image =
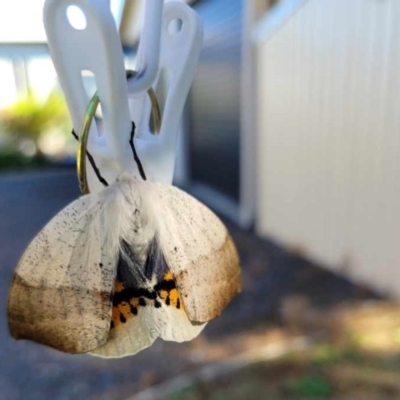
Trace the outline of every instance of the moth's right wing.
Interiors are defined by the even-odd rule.
[[[154,183],[146,198],[147,202],[151,205],[159,217],[158,226],[158,237],[162,251],[168,266],[175,277],[177,287],[183,301],[184,307],[190,321],[201,324],[209,321],[220,315],[222,311],[233,298],[241,289],[241,274],[237,250],[225,226],[215,214],[203,204],[188,194],[173,186],[158,183]]]
[[[105,247],[104,228],[104,217],[100,197],[89,195],[76,200],[55,216],[32,241],[23,255],[16,269],[10,291],[8,305],[8,322],[12,336],[17,339],[29,339],[69,353],[78,353],[87,352],[103,344],[107,340],[111,316],[111,303],[117,259],[115,255],[109,253]]]

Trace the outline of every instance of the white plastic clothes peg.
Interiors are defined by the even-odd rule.
[[[89,70],[94,74],[103,114],[102,132],[98,131],[96,124],[92,124],[88,148],[94,157],[101,172],[108,182],[113,182],[122,170],[137,171],[129,145],[132,121],[136,123],[135,145],[149,180],[172,183],[175,159],[177,136],[184,105],[193,79],[201,48],[203,37],[202,23],[196,12],[183,2],[176,1],[150,0],[145,0],[145,18],[141,41],[139,46],[136,69],[137,75],[127,83],[122,48],[115,21],[110,10],[109,0],[46,0],[44,10],[44,23],[50,51],[69,109],[75,132],[80,132],[89,98],[83,85],[82,70]],[[156,136],[149,131],[150,105],[146,92],[150,87],[154,88],[160,104],[162,117],[160,134]],[[67,17],[67,10],[73,4],[83,12],[86,22],[84,29],[74,29]],[[91,192],[96,192],[103,187],[92,170],[88,166],[88,179]]]

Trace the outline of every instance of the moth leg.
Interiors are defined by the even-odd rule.
[[[132,120],[132,129],[131,131],[129,143],[132,150],[134,160],[136,163],[140,174],[143,180],[147,180],[146,175],[143,166],[139,158],[134,145],[134,141],[133,140],[136,127],[134,122]]]
[[[86,150],[86,154],[93,169],[96,175],[99,180],[105,187],[109,186],[108,183],[102,176],[99,169],[98,168],[92,155],[87,151]],[[72,132],[71,132],[75,139],[79,142],[79,138],[75,131],[73,129]]]

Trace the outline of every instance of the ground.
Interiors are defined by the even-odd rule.
[[[198,382],[173,392],[166,397],[169,400],[240,400],[244,399],[261,400],[337,399],[344,400],[384,400],[400,398],[400,385],[399,381],[400,365],[400,359],[374,357],[350,350],[337,353],[336,348],[317,346],[310,351],[292,354],[274,362],[260,362],[206,383]]]
[[[259,343],[257,347],[221,363],[211,377],[204,369],[185,381],[152,392],[150,397],[131,397],[138,400],[148,399],[191,400],[209,399],[214,400],[239,400],[244,399],[265,400],[331,399],[340,400],[376,400],[400,398],[400,320],[399,305],[381,300],[346,302],[323,313],[308,304],[306,311],[315,331],[311,334],[293,337],[294,331],[301,332],[300,326],[291,325],[292,339],[288,333],[288,326],[281,326],[280,331],[280,342],[271,343],[271,338],[266,338],[267,345]]]
[[[132,357],[112,360],[106,360],[85,355],[67,355],[31,342],[13,340],[9,335],[6,318],[7,294],[13,271],[20,255],[35,233],[59,210],[78,195],[77,181],[73,169],[25,175],[11,175],[0,177],[0,269],[2,273],[0,283],[0,400],[33,400],[128,399],[140,390],[200,368],[273,343],[290,340],[300,335],[314,338],[314,332],[333,332],[339,335],[330,325],[339,310],[338,305],[353,304],[366,300],[383,302],[373,293],[295,255],[284,250],[270,241],[261,239],[228,223],[228,226],[240,253],[243,271],[243,292],[230,304],[221,317],[209,324],[200,337],[189,343],[180,344],[158,341],[151,347]],[[333,391],[330,371],[315,375],[312,362],[314,355],[298,356],[304,365],[292,367],[293,359],[283,359],[275,363],[260,361],[254,365],[219,378],[215,381],[192,386],[184,392],[171,392],[171,399],[200,399],[204,390],[218,392],[225,381],[235,388],[236,397],[222,393],[220,397],[206,397],[214,399],[238,399],[250,397],[247,387],[259,388],[260,399],[288,398],[291,392],[311,385],[317,393],[332,396],[337,392]],[[276,397],[262,396],[273,376],[277,388]],[[283,382],[293,369],[295,373],[291,385]],[[346,362],[346,368],[353,368],[353,364]],[[333,375],[347,370],[339,368]],[[280,392],[280,381],[285,389]],[[243,383],[237,376],[245,377]],[[314,383],[310,376],[317,376]]]

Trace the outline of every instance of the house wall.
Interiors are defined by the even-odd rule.
[[[273,237],[289,248],[295,248],[306,256],[377,290],[400,297],[400,284],[397,278],[400,273],[399,243],[400,235],[400,110],[398,99],[400,88],[400,2],[396,0],[329,0],[283,1],[259,23],[253,33],[257,64],[256,121],[256,229],[262,235]]]

